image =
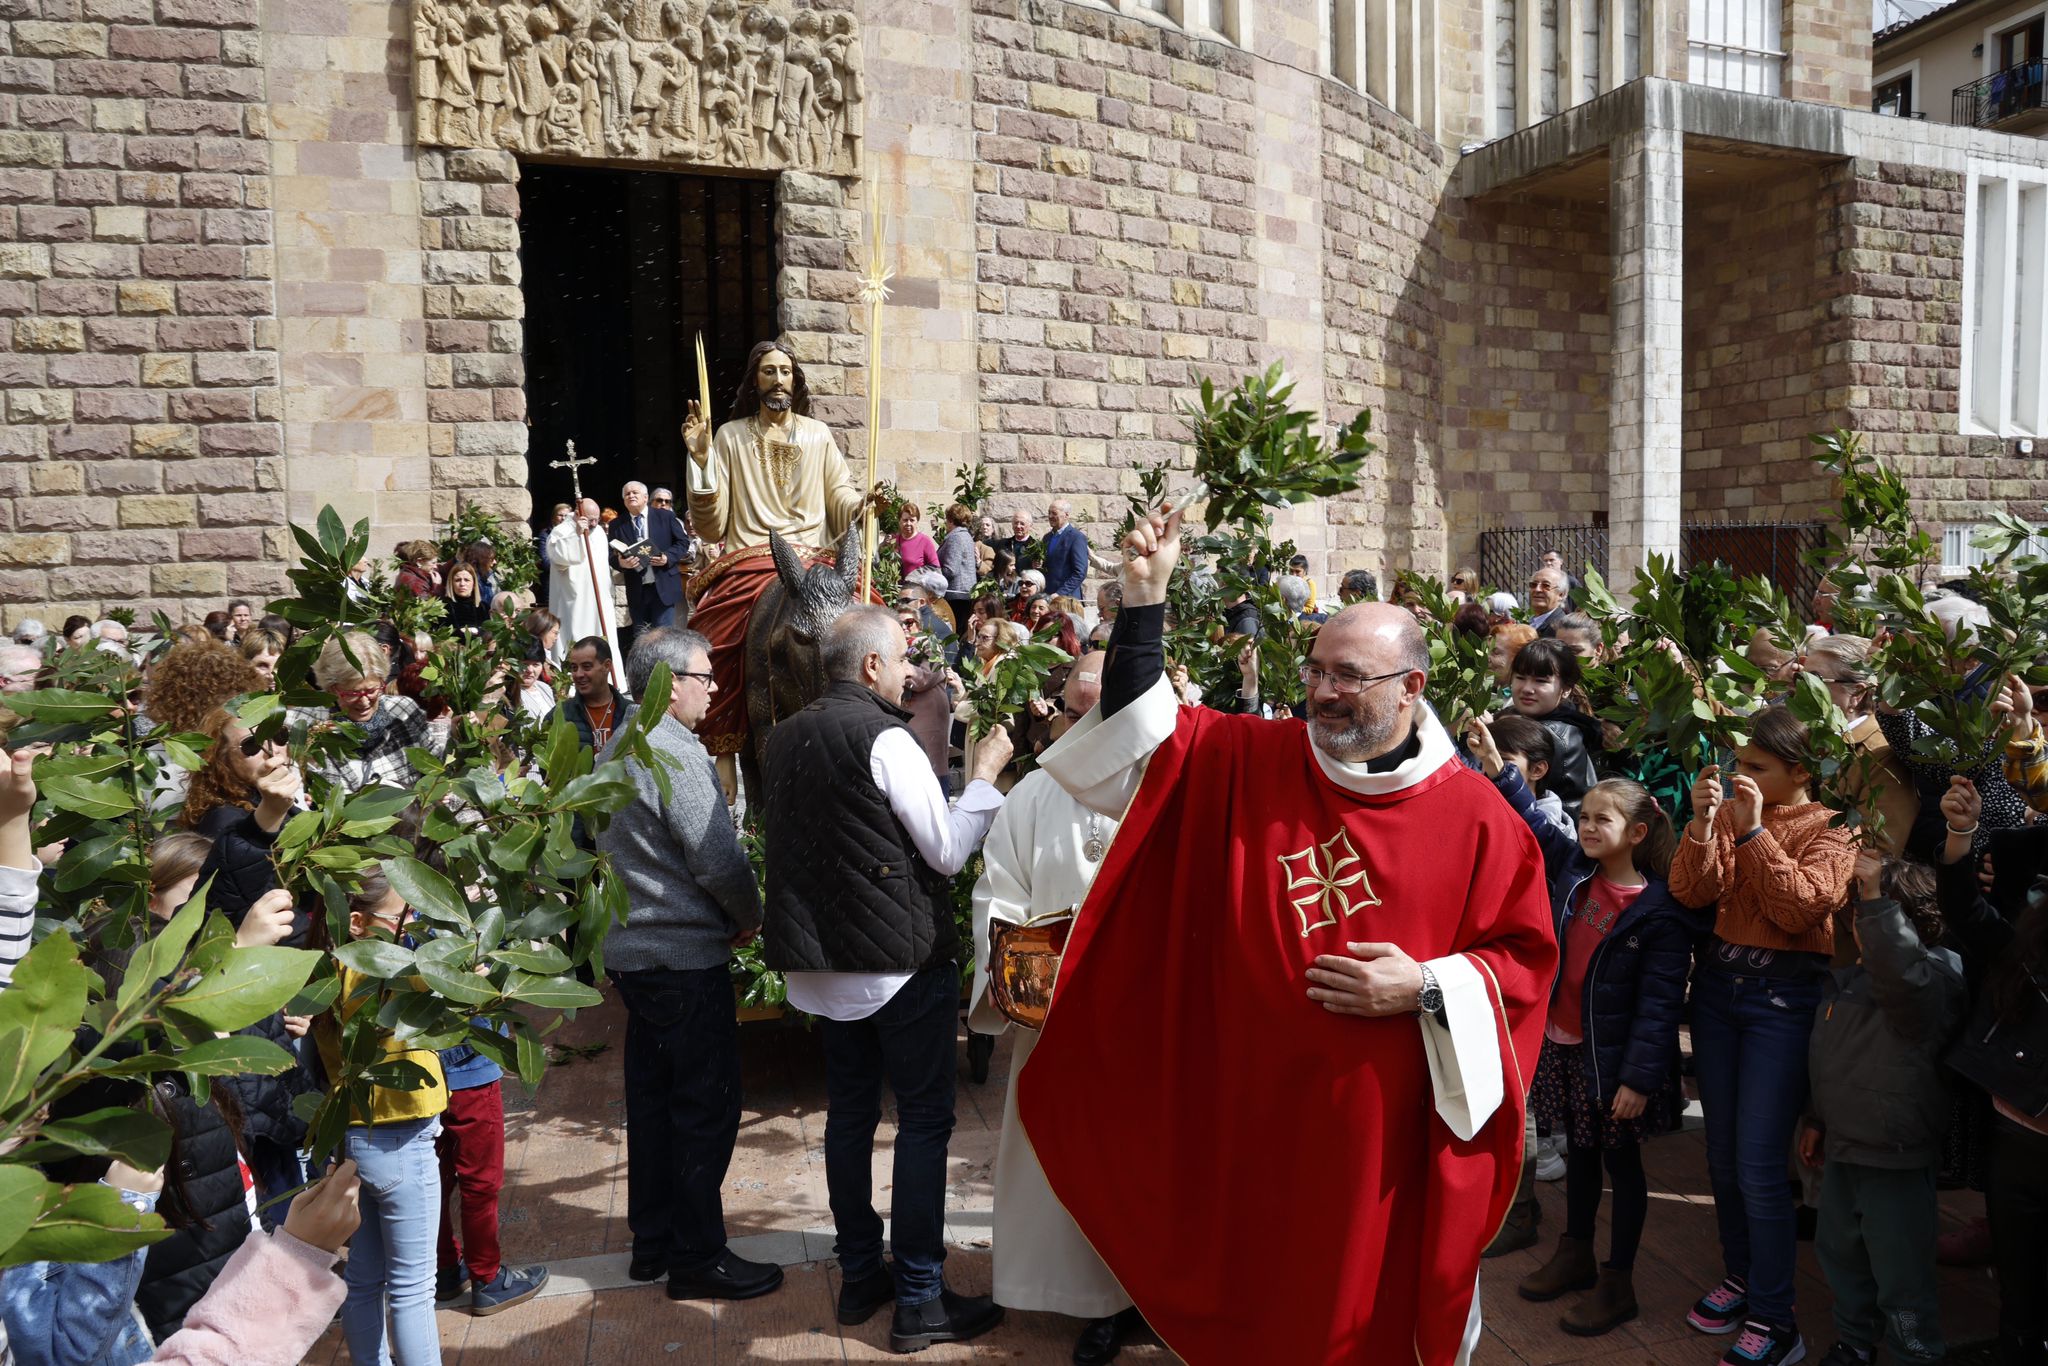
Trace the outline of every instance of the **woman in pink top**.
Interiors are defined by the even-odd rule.
[[[903,575],[907,577],[916,570],[928,568],[936,570],[940,567],[937,543],[921,530],[922,511],[913,504],[906,504],[902,510],[897,540]]]

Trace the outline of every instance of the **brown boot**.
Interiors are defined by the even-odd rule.
[[[1598,1270],[1590,1241],[1565,1235],[1560,1237],[1557,1248],[1549,1262],[1519,1283],[1518,1292],[1525,1299],[1537,1302],[1552,1301],[1570,1292],[1594,1288],[1598,1278]]]
[[[1601,1336],[1638,1316],[1639,1309],[1632,1285],[1632,1271],[1602,1266],[1594,1289],[1560,1319],[1560,1327],[1568,1334],[1583,1337]]]

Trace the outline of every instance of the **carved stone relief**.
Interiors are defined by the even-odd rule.
[[[418,140],[425,145],[759,169],[796,168],[841,175],[859,174],[864,77],[860,33],[851,11],[714,0],[414,0],[413,25]]]

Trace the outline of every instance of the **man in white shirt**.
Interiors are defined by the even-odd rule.
[[[838,1321],[853,1326],[894,1300],[891,1349],[900,1353],[980,1336],[1003,1318],[990,1296],[958,1296],[943,1284],[945,1166],[954,1113],[960,937],[952,916],[951,880],[978,848],[1004,798],[989,784],[1012,756],[1001,728],[981,742],[961,801],[951,809],[900,704],[912,671],[903,629],[889,608],[859,605],[835,620],[821,642],[827,693],[772,730],[764,757],[767,902],[763,941],[767,965],[786,974],[790,1004],[818,1016],[827,1077],[826,1170],[842,1276]],[[872,1202],[872,1152],[885,1079],[897,1102],[892,1210],[893,1277],[883,1261],[883,1223]]]

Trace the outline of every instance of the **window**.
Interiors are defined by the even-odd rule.
[[[1969,170],[1964,231],[1963,329],[1959,403],[1962,432],[2006,437],[2048,435],[2048,347],[2044,347],[2044,314],[2048,314],[2048,170],[1974,161]]]
[[[1997,43],[1997,70],[2007,70],[2026,63],[2041,60],[2043,53],[2044,31],[2044,16],[2036,16],[2027,22],[1999,33]]]
[[[1689,7],[1689,45],[1688,80],[1695,84],[1767,95],[1779,94],[1783,57],[1779,0],[1705,0]]]
[[[1487,16],[1490,29],[1492,110],[1492,136],[1501,137],[1513,132],[1517,126],[1516,114],[1517,62],[1516,0],[1488,0]]]
[[[1642,5],[1636,0],[1618,0],[1621,21],[1623,70],[1616,84],[1620,84],[1636,78],[1642,74]]]
[[[1989,554],[1972,543],[1977,535],[1991,528],[1981,525],[1949,525],[1943,531],[1942,568],[1961,571],[1984,563],[1990,558]],[[2016,557],[2040,558],[2048,555],[2048,537],[2035,533],[2020,547]]]
[[[1574,90],[1570,102],[1574,104],[1594,99],[1601,93],[1600,84],[1603,37],[1603,0],[1584,0],[1580,5],[1580,24],[1574,63]]]
[[[1873,93],[1872,109],[1875,113],[1895,117],[1910,117],[1914,111],[1913,98],[1913,77],[1909,72],[1875,86]]]

